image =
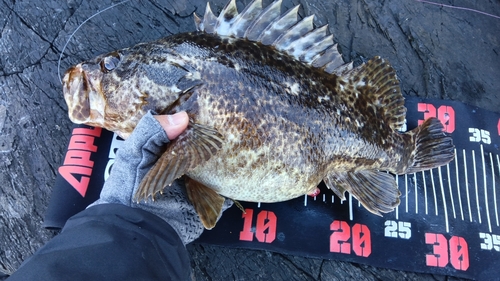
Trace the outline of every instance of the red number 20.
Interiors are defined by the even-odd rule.
[[[330,228],[333,232],[330,237],[330,252],[347,254],[351,254],[351,245],[348,241],[351,237],[351,227],[344,221],[334,220],[330,226]],[[356,223],[352,228],[352,248],[354,252],[357,256],[368,257],[371,253],[371,236],[369,228],[365,225]]]

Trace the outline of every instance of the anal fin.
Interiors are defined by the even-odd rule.
[[[399,197],[400,193],[397,187],[396,181],[392,175],[387,173],[374,170],[361,170],[363,171],[334,172],[327,175],[324,179],[324,181],[328,188],[332,189],[342,200],[345,200],[345,191],[350,192],[366,209],[375,214],[378,215],[389,212],[399,205],[400,201]]]
[[[169,143],[166,150],[151,169],[142,180],[134,197],[134,201],[139,201],[147,198],[151,196],[153,197],[174,181],[200,164],[205,162],[211,158],[222,146],[223,142],[222,136],[218,131],[213,128],[190,122],[188,129],[181,134],[178,138]]]
[[[212,229],[215,225],[219,216],[220,216],[225,199],[214,190],[206,186],[199,182],[188,177],[185,177],[186,188],[189,200],[190,200],[199,216],[201,221],[206,229]]]
[[[334,192],[341,200],[342,201],[346,200],[345,193],[347,191],[339,181],[337,178],[336,174],[330,174],[323,179],[323,180],[326,186]]]

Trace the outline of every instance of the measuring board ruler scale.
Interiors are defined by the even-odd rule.
[[[349,195],[343,202],[321,183],[321,193],[316,197],[305,196],[282,203],[265,204],[241,202],[246,211],[244,215],[236,206],[226,211],[214,229],[204,233],[196,242],[254,249],[261,249],[304,256],[349,261],[394,269],[447,275],[482,280],[496,280],[500,271],[500,229],[498,200],[500,196],[500,114],[494,113],[451,101],[429,100],[407,97],[405,104],[408,110],[406,127],[412,129],[429,117],[438,117],[453,138],[456,147],[455,160],[445,166],[428,171],[405,175],[396,177],[402,195],[400,205],[392,212],[379,217],[370,213]],[[44,223],[45,227],[60,228],[69,216],[76,213],[98,198],[102,183],[108,176],[122,140],[108,131],[86,126],[77,126],[73,131],[65,161],[59,169],[59,173]]]

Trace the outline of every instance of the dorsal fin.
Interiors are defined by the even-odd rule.
[[[282,0],[273,1],[270,5],[263,9],[261,0],[254,0],[239,14],[234,0],[230,1],[217,17],[213,14],[208,3],[204,17],[200,19],[195,13],[194,17],[197,30],[222,36],[228,36],[256,41],[266,45],[272,45],[278,50],[284,52],[298,60],[315,67],[322,68],[329,73],[342,74],[352,69],[352,63],[345,64],[333,40],[333,35],[327,35],[327,25],[314,29],[313,24],[313,14],[299,21],[298,16],[299,4],[282,15],[280,14]]]
[[[370,60],[365,64],[359,66],[349,71],[343,73],[341,78],[349,85],[350,85],[363,96],[367,98],[371,103],[376,111],[380,112],[384,119],[393,130],[398,130],[403,126],[406,113],[406,109],[404,105],[404,98],[401,92],[395,71],[391,66],[388,61],[377,56]]]

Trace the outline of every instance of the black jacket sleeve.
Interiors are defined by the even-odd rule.
[[[154,215],[142,210],[117,204],[103,204],[91,207],[70,218],[59,235],[55,237],[28,259],[21,266],[8,280],[148,280],[190,280],[190,266],[188,254],[182,242],[173,228],[163,220]]]

